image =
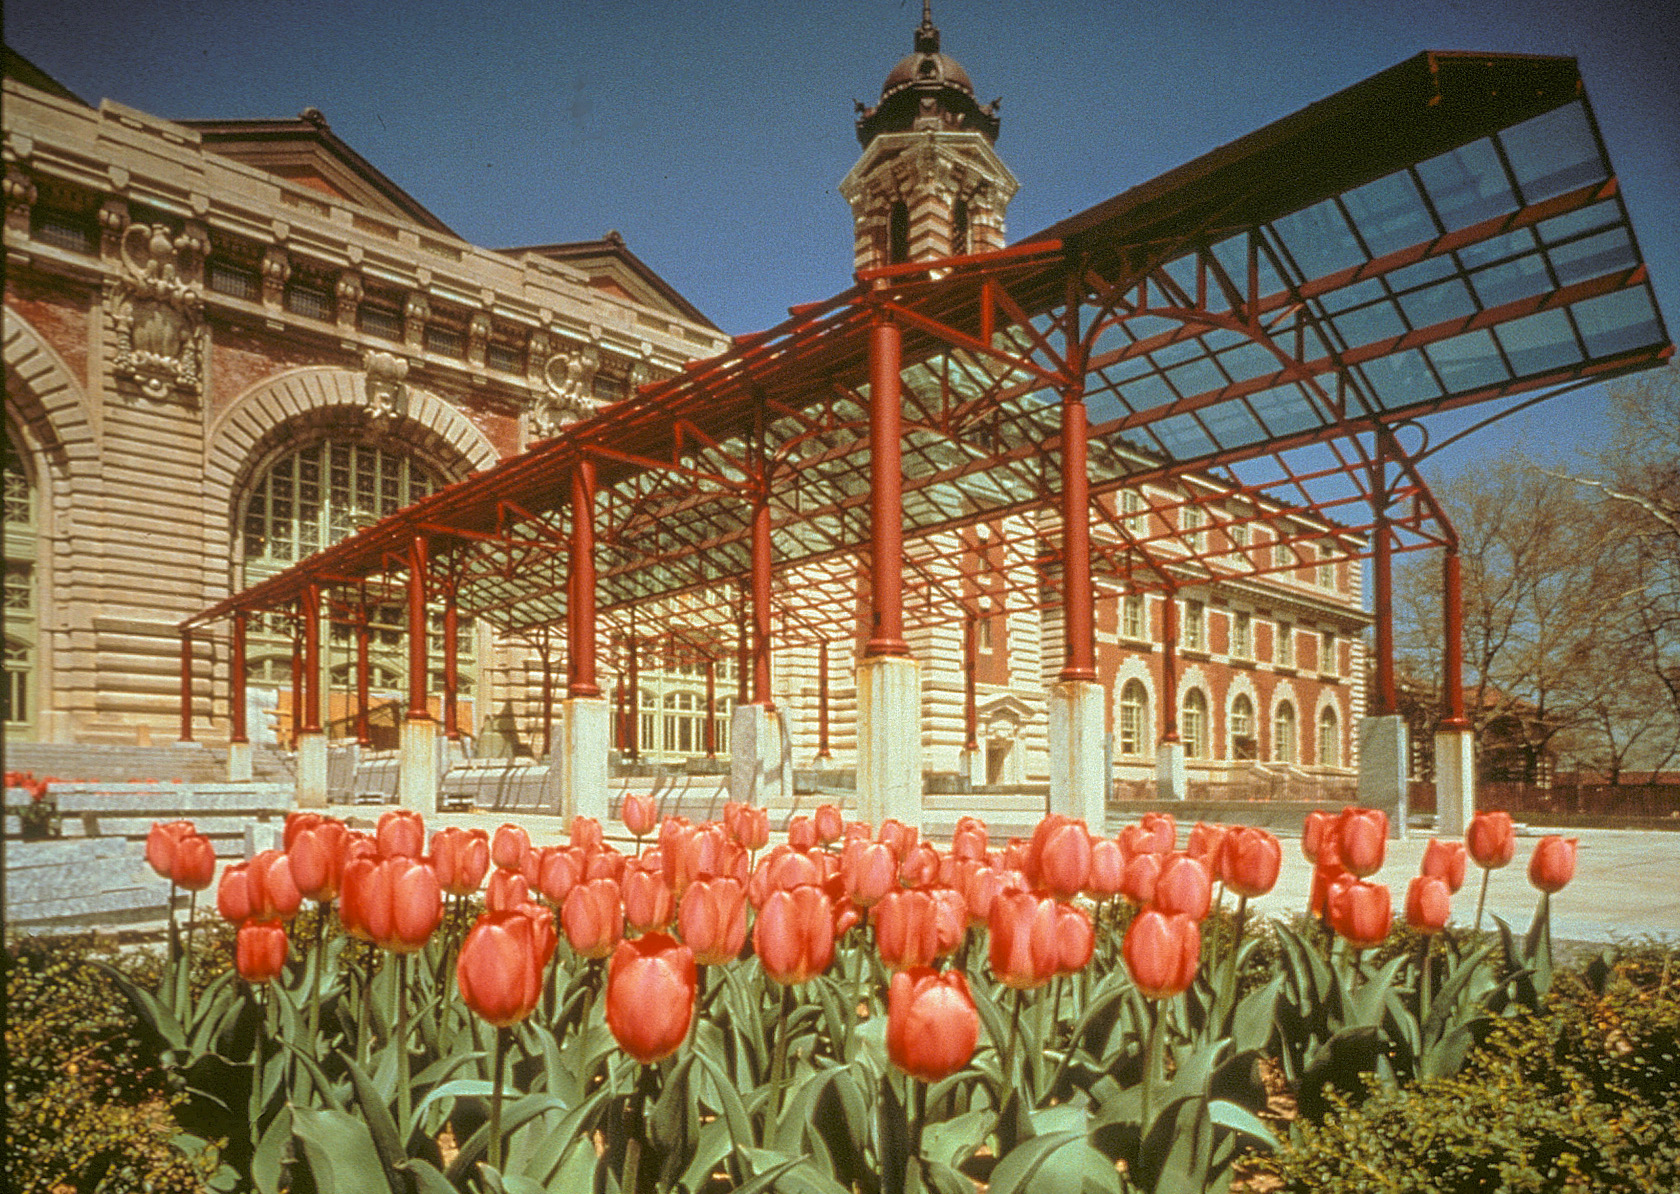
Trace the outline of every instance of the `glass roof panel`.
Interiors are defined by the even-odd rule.
[[[1585,232],[1612,226],[1623,221],[1620,204],[1613,199],[1603,201],[1564,215],[1543,221],[1537,227],[1543,243],[1551,245]]]
[[[1200,411],[1203,424],[1221,447],[1227,449],[1246,446],[1264,440],[1267,436],[1267,430],[1259,424],[1240,400],[1227,400]]]
[[[1186,339],[1155,350],[1149,354],[1153,359],[1157,367],[1164,370],[1171,366],[1206,355],[1202,346],[1196,339]]]
[[[1333,316],[1330,321],[1347,346],[1355,347],[1403,335],[1407,329],[1397,310],[1391,302],[1383,302]]]
[[[1143,410],[1171,403],[1176,397],[1159,376],[1150,375],[1127,383],[1121,387],[1125,401],[1131,405],[1134,410]]]
[[[1517,376],[1529,376],[1579,363],[1581,359],[1581,352],[1569,318],[1564,311],[1547,311],[1503,324],[1495,329],[1495,334]]]
[[[1608,172],[1583,105],[1578,101],[1533,118],[1500,133],[1499,137],[1526,202],[1531,204],[1604,179]]]
[[[1664,337],[1648,286],[1616,292],[1574,304],[1570,307],[1590,355],[1594,357],[1605,356],[1635,348],[1660,344]]]
[[[1457,255],[1464,268],[1471,269],[1532,251],[1535,247],[1534,230],[1525,228],[1485,239],[1459,249]]]
[[[1379,257],[1391,252],[1430,240],[1437,234],[1437,229],[1408,171],[1400,171],[1348,192],[1344,197],[1346,208],[1373,256]]]
[[[1292,434],[1318,426],[1323,422],[1323,415],[1301,392],[1297,385],[1284,385],[1264,391],[1251,397],[1250,403],[1270,432],[1277,436]]]
[[[1279,362],[1274,354],[1261,346],[1250,341],[1244,341],[1235,347],[1219,354],[1218,363],[1232,379],[1239,382],[1274,373],[1279,367]]]
[[[1639,263],[1628,232],[1621,227],[1551,248],[1549,254],[1561,285],[1597,277],[1619,270],[1628,269]]]
[[[1170,370],[1167,375],[1169,383],[1182,395],[1198,394],[1217,389],[1227,384],[1227,380],[1211,362],[1205,357]]]
[[[1156,422],[1150,426],[1171,457],[1181,460],[1197,457],[1211,453],[1216,447],[1190,414],[1180,414]]]
[[[1419,164],[1417,172],[1446,230],[1453,231],[1515,210],[1518,206],[1492,142],[1483,138]]]
[[[1345,268],[1363,263],[1367,258],[1335,201],[1331,198],[1272,222],[1272,230],[1287,250],[1305,280],[1321,277]]]
[[[1502,384],[1510,380],[1510,375],[1499,353],[1496,342],[1488,331],[1478,330],[1426,347],[1425,351],[1436,368],[1449,393],[1463,393],[1488,386]]]
[[[1476,310],[1475,302],[1467,286],[1458,278],[1449,278],[1439,283],[1400,296],[1399,303],[1403,312],[1414,328],[1423,327],[1469,315]]]
[[[1367,382],[1367,390],[1382,407],[1393,408],[1430,400],[1439,396],[1442,392],[1422,354],[1415,349],[1384,356],[1358,366],[1358,370]]]
[[[1212,247],[1215,257],[1239,290],[1246,288],[1248,252],[1248,234],[1240,234],[1220,242]],[[1259,295],[1268,295],[1284,290],[1286,286],[1265,253],[1260,253],[1258,263]]]
[[[1470,280],[1479,301],[1483,307],[1490,307],[1544,293],[1551,288],[1552,283],[1541,254],[1535,253],[1472,273]]]
[[[1324,295],[1318,300],[1326,311],[1333,313],[1366,303],[1386,298],[1387,292],[1381,279],[1372,278],[1355,284],[1338,288]]]

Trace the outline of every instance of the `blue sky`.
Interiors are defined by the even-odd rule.
[[[611,229],[726,330],[737,334],[777,323],[789,305],[826,297],[850,283],[850,216],[835,187],[857,156],[852,100],[874,101],[887,70],[908,51],[921,5],[901,0],[834,2],[547,3],[329,2],[7,0],[5,40],[87,100],[110,98],[164,117],[283,117],[318,106],[336,132],[467,239],[493,247],[596,237]],[[934,0],[945,49],[967,67],[982,101],[1003,97],[999,151],[1023,185],[1008,218],[1016,240],[1428,48],[1577,56],[1672,334],[1680,330],[1680,27],[1669,1],[1421,0],[1408,4],[1282,0],[1263,6],[1190,0],[1176,5]],[[1454,468],[1517,443],[1589,445],[1600,434],[1602,393],[1592,389],[1468,441]]]

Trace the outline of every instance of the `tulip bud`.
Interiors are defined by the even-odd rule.
[[[1027,874],[1030,881],[1059,898],[1070,899],[1084,888],[1089,878],[1092,850],[1090,838],[1084,822],[1054,814],[1043,819],[1035,830],[1028,856]]]
[[[397,857],[419,858],[424,854],[425,840],[423,819],[419,813],[406,809],[393,809],[385,812],[378,821],[375,834],[380,856],[387,859]]]
[[[1531,884],[1544,893],[1550,894],[1562,890],[1573,878],[1576,866],[1578,839],[1549,834],[1539,839],[1531,857],[1529,876]]]
[[[1139,821],[1141,828],[1152,837],[1151,851],[1160,854],[1166,854],[1176,850],[1177,832],[1175,819],[1168,813],[1150,812],[1142,815]]]
[[[172,822],[154,822],[148,834],[145,853],[147,862],[161,878],[171,879],[175,849],[181,837],[190,832],[195,832],[192,821],[179,820]],[[9,786],[23,786],[16,784]]]
[[[1147,906],[1153,903],[1155,890],[1161,871],[1164,856],[1151,852],[1143,852],[1134,855],[1128,860],[1122,872],[1120,893],[1129,903],[1139,907]]]
[[[888,818],[882,822],[877,834],[877,840],[889,846],[897,859],[902,860],[916,846],[919,836],[919,831],[894,818]]]
[[[1515,826],[1508,812],[1500,811],[1490,811],[1474,814],[1466,831],[1466,843],[1469,854],[1479,867],[1490,870],[1502,868],[1513,859],[1515,847]]]
[[[511,911],[530,900],[529,887],[523,875],[517,871],[498,867],[490,877],[485,900],[487,910],[493,912]]]
[[[236,935],[235,950],[236,970],[242,978],[253,983],[266,983],[281,974],[286,960],[288,943],[285,928],[278,920],[249,920],[240,925]]]
[[[890,969],[899,970],[929,966],[939,954],[938,911],[935,899],[928,891],[900,889],[887,894],[870,911],[871,920],[875,927],[878,947],[882,960]]]
[[[1205,918],[1211,906],[1212,884],[1206,867],[1200,860],[1181,854],[1173,854],[1165,858],[1154,889],[1152,906],[1165,914],[1185,914],[1198,923]]]
[[[603,848],[604,841],[603,830],[598,820],[580,815],[573,818],[570,828],[570,844],[592,853]]]
[[[281,849],[289,854],[297,835],[306,829],[313,829],[325,820],[320,813],[308,810],[294,810],[287,813],[284,824]]]
[[[899,868],[899,882],[910,887],[924,887],[938,882],[941,864],[941,857],[936,847],[925,841],[919,843],[904,855]]]
[[[1226,887],[1240,896],[1255,898],[1269,893],[1275,885],[1281,868],[1281,846],[1276,836],[1264,829],[1237,825],[1226,834],[1222,843],[1219,860],[1219,874]]]
[[[577,883],[567,894],[562,910],[562,924],[569,943],[574,951],[586,958],[604,958],[610,954],[623,936],[624,923],[619,884],[614,880],[602,878]]]
[[[746,894],[744,886],[733,878],[721,877],[694,881],[683,895],[678,910],[678,927],[683,941],[692,950],[697,963],[703,965],[723,964],[736,958],[744,945],[747,931]]]
[[[287,848],[293,879],[303,897],[323,904],[336,898],[347,854],[349,836],[347,828],[336,819],[316,817],[313,822],[298,829]]]
[[[1441,931],[1450,917],[1452,893],[1444,880],[1427,874],[1412,878],[1408,887],[1405,910],[1407,923],[1420,934],[1429,935]]]
[[[941,973],[925,968],[900,971],[893,976],[888,996],[887,1048],[890,1062],[908,1075],[926,1083],[937,1082],[964,1068],[972,1058],[979,1036],[979,1016],[963,974],[954,970]]]
[[[1057,974],[1071,975],[1083,970],[1090,961],[1094,952],[1094,927],[1089,916],[1082,908],[1068,904],[1058,904],[1056,910]]]
[[[1056,901],[1026,892],[1005,892],[994,897],[989,918],[989,961],[992,972],[998,981],[1018,990],[1029,990],[1044,986],[1057,973],[1061,960]]]
[[[840,839],[843,831],[843,819],[840,809],[831,802],[818,806],[813,817],[813,822],[818,841],[821,845],[828,845]]]
[[[1181,993],[1193,983],[1200,963],[1200,931],[1195,921],[1185,915],[1169,915],[1155,909],[1146,909],[1133,920],[1122,943],[1122,952],[1134,983],[1140,992],[1149,998],[1164,999]]]
[[[1333,835],[1334,818],[1330,814],[1319,811],[1308,812],[1304,818],[1301,845],[1303,854],[1307,861],[1317,864],[1320,852],[1327,838]]]
[[[651,795],[645,796],[633,793],[627,793],[622,802],[621,819],[632,836],[639,839],[648,836],[657,825],[657,804]]]
[[[732,802],[726,806],[724,824],[726,833],[750,852],[755,852],[767,845],[769,834],[768,810],[740,803]]]
[[[457,964],[457,986],[467,1007],[495,1028],[510,1027],[530,1014],[540,1000],[545,960],[540,960],[539,928],[534,918],[518,910],[488,911],[475,922],[462,943]]]
[[[378,947],[400,954],[414,953],[422,949],[443,919],[442,892],[434,870],[417,858],[399,855],[386,859],[368,872],[359,892],[359,912],[368,936]]]
[[[687,1036],[694,1009],[697,981],[696,961],[688,948],[662,933],[650,933],[619,944],[609,963],[604,1012],[609,1029],[624,1051],[646,1066],[674,1054]]]
[[[1007,890],[1025,890],[1025,879],[1016,872],[1003,871],[990,866],[978,866],[967,876],[963,887],[970,925],[980,925],[988,922],[992,908],[998,895]]]
[[[173,884],[183,889],[196,892],[208,888],[214,879],[216,860],[213,843],[205,836],[196,832],[185,833],[176,843],[171,876]]]
[[[853,839],[846,846],[841,859],[843,876],[847,893],[858,906],[868,908],[898,886],[898,863],[890,847],[884,843]]]
[[[1387,814],[1379,810],[1348,807],[1338,816],[1335,828],[1338,856],[1343,866],[1356,877],[1366,878],[1380,870],[1384,860],[1388,830]]]
[[[482,830],[470,831],[451,825],[432,836],[430,860],[442,890],[451,895],[466,896],[476,893],[490,867],[489,845]]]
[[[1124,860],[1116,839],[1098,838],[1091,842],[1091,867],[1084,894],[1095,900],[1101,901],[1119,894],[1124,867]]]
[[[1463,842],[1432,838],[1426,844],[1420,869],[1421,875],[1442,879],[1451,893],[1455,893],[1462,887],[1466,873],[1468,853],[1466,846]]]
[[[627,866],[621,884],[621,892],[626,924],[639,932],[663,930],[669,926],[675,914],[675,896],[659,868],[649,869],[639,864]]]
[[[807,851],[815,848],[818,843],[816,827],[809,816],[800,815],[790,818],[787,827],[787,840],[791,848],[798,851]]]
[[[1368,883],[1362,880],[1333,884],[1328,901],[1328,917],[1331,927],[1355,948],[1366,948],[1380,944],[1388,937],[1393,918],[1390,892],[1386,885]]]
[[[528,833],[520,826],[510,823],[504,823],[496,829],[492,838],[490,850],[493,865],[500,869],[522,871],[525,859],[532,849]]]
[[[1205,860],[1211,873],[1216,872],[1218,859],[1223,842],[1228,833],[1228,828],[1223,825],[1206,823],[1198,821],[1192,828],[1188,836],[1185,853],[1192,858]]]
[[[826,970],[834,956],[833,914],[829,899],[821,889],[813,886],[803,886],[792,889],[773,891],[765,901],[753,929],[754,949],[766,974],[784,985],[803,984]]]

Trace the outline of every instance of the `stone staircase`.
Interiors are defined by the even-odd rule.
[[[226,778],[226,751],[211,749],[197,743],[179,743],[157,746],[6,742],[5,770],[33,772],[37,777],[121,783],[133,781],[223,782]]]

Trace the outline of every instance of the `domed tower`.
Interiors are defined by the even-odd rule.
[[[922,19],[914,35],[914,51],[890,70],[874,108],[858,104],[857,134],[864,153],[839,186],[852,209],[855,229],[855,268],[860,270],[897,262],[965,255],[1004,247],[1004,213],[1019,185],[992,148],[999,130],[998,103],[978,104],[968,73],[954,59],[940,51],[940,33],[932,22],[929,0],[924,0]]]

